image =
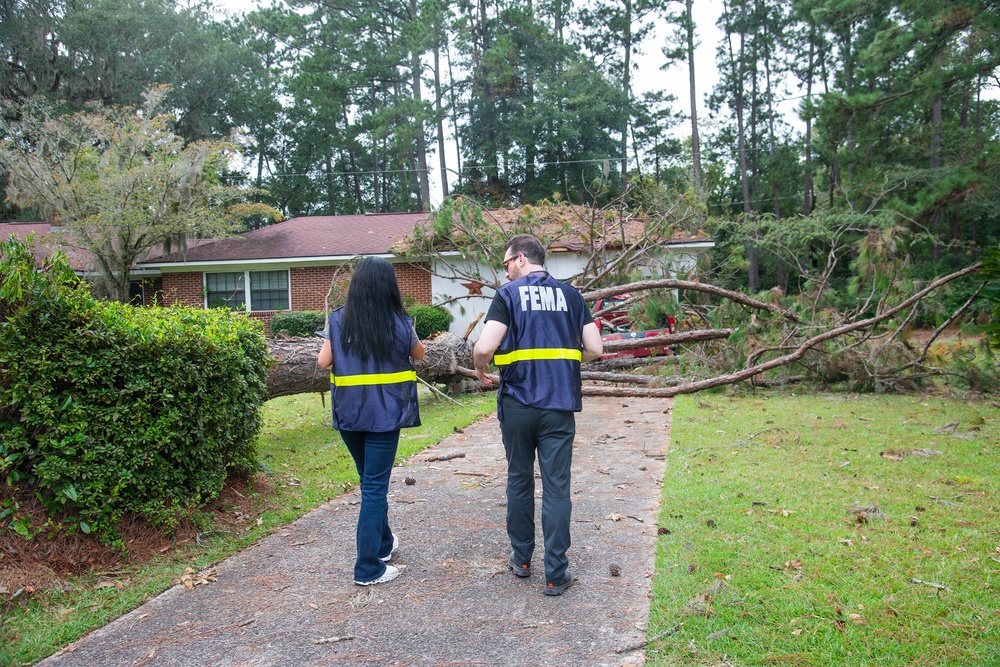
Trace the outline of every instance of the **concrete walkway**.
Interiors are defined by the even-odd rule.
[[[179,585],[41,663],[44,667],[139,665],[159,666],[438,665],[564,666],[641,665],[642,651],[615,652],[643,641],[648,613],[662,481],[668,445],[671,401],[649,399],[587,398],[578,419],[573,471],[573,544],[568,553],[575,584],[561,597],[543,596],[540,523],[532,577],[522,580],[510,575],[505,565],[509,550],[505,532],[505,460],[495,415],[454,434],[394,471],[390,492],[390,521],[401,542],[392,564],[407,566],[401,577],[387,584],[368,588],[353,586],[354,537],[359,498],[357,490],[339,497],[216,566],[216,581],[189,589]],[[464,453],[464,457],[441,462],[428,459]]]

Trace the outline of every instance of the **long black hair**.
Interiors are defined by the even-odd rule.
[[[385,258],[367,257],[360,261],[354,272],[350,282],[341,325],[341,344],[346,352],[355,354],[363,360],[373,357],[377,360],[385,360],[390,357],[396,329],[394,322],[396,315],[406,315],[394,268]]]

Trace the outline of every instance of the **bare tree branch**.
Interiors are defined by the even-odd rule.
[[[676,289],[702,292],[722,297],[749,307],[776,313],[794,322],[799,322],[799,317],[776,305],[763,302],[738,292],[703,283],[676,279],[664,278],[636,282],[590,291],[582,294],[585,300],[591,301],[627,292],[656,289]]]
[[[979,270],[983,264],[979,263],[938,279],[896,306],[876,316],[838,327],[815,336],[803,342],[791,353],[742,370],[671,388],[657,389],[633,389],[635,396],[667,398],[683,394],[693,393],[707,389],[737,383],[769,370],[783,366],[798,360],[812,348],[820,343],[853,331],[860,330],[887,319],[911,306],[939,287],[951,281]]]
[[[608,340],[603,343],[605,353],[652,347],[657,347],[687,343],[699,341],[726,338],[733,333],[736,329],[719,329],[715,330],[699,330],[670,334],[666,334],[641,338],[617,340]]]

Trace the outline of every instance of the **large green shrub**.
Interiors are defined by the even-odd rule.
[[[150,309],[94,301],[84,288],[66,283],[67,268],[57,259],[49,271],[35,272],[30,248],[13,241],[0,246],[0,479],[34,489],[54,516],[67,516],[85,532],[92,532],[107,541],[115,538],[115,525],[126,512],[136,512],[155,524],[169,528],[180,516],[217,495],[229,471],[253,468],[254,444],[260,427],[268,358],[261,325],[231,311],[186,308]]]
[[[419,339],[424,340],[429,338],[436,333],[448,330],[453,319],[452,314],[444,308],[436,306],[426,306],[418,305],[410,308],[406,311],[413,319],[416,332]]]
[[[273,338],[284,336],[289,337],[308,337],[323,329],[325,321],[325,313],[318,311],[286,311],[273,314],[270,323],[270,331]]]

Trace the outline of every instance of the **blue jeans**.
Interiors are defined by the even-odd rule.
[[[388,510],[387,495],[390,477],[397,449],[400,431],[380,432],[361,432],[341,430],[340,434],[355,462],[361,484],[361,503],[358,520],[356,537],[357,553],[354,575],[355,581],[373,581],[385,573],[386,565],[378,558],[388,556],[392,551],[393,535],[389,527],[387,515]]]
[[[545,410],[526,406],[505,393],[500,399],[503,417],[500,422],[502,438],[508,463],[507,496],[507,530],[515,562],[530,563],[535,549],[534,498],[534,471],[536,454],[542,479],[542,505],[541,512],[543,541],[545,550],[543,562],[547,582],[560,582],[564,578],[568,563],[566,552],[571,543],[570,524],[572,505],[570,492],[572,451],[575,434],[575,413],[568,411]]]

